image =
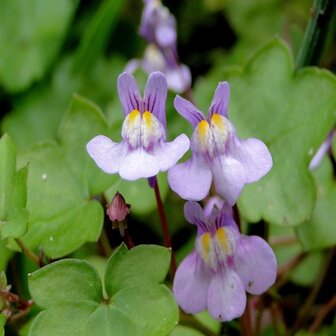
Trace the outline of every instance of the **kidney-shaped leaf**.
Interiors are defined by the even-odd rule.
[[[98,202],[92,199],[94,195],[101,193],[113,183],[114,178],[100,171],[86,152],[86,144],[88,140],[98,134],[107,134],[107,124],[97,106],[82,97],[75,95],[65,116],[59,132],[60,144],[55,142],[48,142],[40,143],[21,153],[20,162],[30,162],[30,171],[28,183],[28,202],[27,207],[31,215],[31,220],[28,232],[24,240],[31,249],[41,246],[49,257],[58,258],[70,253],[87,241],[96,241],[100,234],[103,223],[103,209]]]
[[[69,23],[76,7],[77,0],[61,0],[55,1],[33,0],[28,1],[22,0],[2,1],[0,15],[0,82],[8,91],[15,92],[23,90],[29,86],[33,81],[41,79],[53,60],[61,45]]]
[[[171,251],[167,248],[155,245],[140,245],[128,251],[127,247],[123,243],[112,255],[109,260],[105,275],[105,288],[108,295],[112,296],[121,289],[130,287],[163,282],[167,274],[170,265]]]
[[[336,240],[336,227],[334,219],[336,218],[336,185],[333,173],[332,165],[329,158],[325,158],[320,167],[317,168],[313,173],[317,187],[317,202],[312,217],[308,222],[304,223],[296,228],[296,232],[300,242],[305,250],[320,249],[335,246]]]
[[[29,275],[29,290],[37,305],[47,308],[66,303],[87,301],[98,302],[102,299],[102,289],[100,276],[94,268],[87,262],[83,260],[73,259],[65,259],[50,264],[34,272]]]
[[[28,217],[28,212],[26,208],[27,186],[27,178],[28,170],[26,166],[17,171],[16,168],[16,151],[13,142],[6,133],[0,140],[0,210],[0,238],[12,237],[15,238],[20,237],[25,234],[27,229]]]
[[[160,284],[163,280],[169,266],[170,258],[170,250],[157,246],[140,246],[135,248],[135,252],[129,251],[123,244],[109,261],[114,260],[114,264],[109,262],[106,272],[105,281],[107,289],[112,287],[109,281],[114,279],[107,275],[125,271],[122,279],[125,285],[107,297],[103,297],[102,285],[100,277],[90,264],[82,260],[70,259],[55,262],[31,274],[28,279],[30,292],[36,303],[45,309],[37,315],[30,328],[29,336],[42,336],[46,335],[57,336],[102,336],[106,335],[152,336],[167,335],[174,327],[178,320],[178,309],[173,296],[166,286]],[[146,261],[139,258],[146,258],[151,259],[152,255],[160,255],[149,260],[149,265],[155,268],[151,271],[148,267],[140,268]],[[136,281],[136,277],[147,278],[149,282]],[[122,269],[119,265],[123,263],[130,269]],[[158,275],[154,276],[155,271]]]

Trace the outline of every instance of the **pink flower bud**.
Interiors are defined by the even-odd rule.
[[[118,192],[117,191],[115,195],[113,198],[111,203],[108,207],[107,209],[107,213],[111,221],[113,222],[117,221],[120,222],[125,220],[127,216],[130,212],[130,205],[126,203],[124,197]]]

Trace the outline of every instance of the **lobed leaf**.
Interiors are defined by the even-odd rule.
[[[135,247],[128,251],[127,247],[123,243],[111,256],[108,262],[105,275],[105,288],[108,296],[112,296],[122,289],[147,285],[149,286],[158,283],[162,283],[166,276],[170,265],[171,251],[167,248],[155,245],[140,245]]]
[[[0,17],[1,26],[0,33],[0,83],[8,92],[18,92],[24,90],[35,81],[41,79],[58,53],[66,33],[69,24],[76,8],[78,0],[62,0],[56,1],[32,0],[28,1],[22,0],[3,1],[1,8]]]
[[[146,336],[167,335],[177,323],[178,317],[178,309],[173,296],[166,286],[160,284],[164,279],[170,263],[170,250],[159,246],[139,246],[128,252],[126,245],[121,245],[115,252],[108,263],[105,278],[105,284],[108,297],[103,297],[102,283],[97,271],[86,261],[75,259],[66,259],[52,263],[36,271],[29,276],[29,290],[36,303],[45,309],[37,315],[30,328],[28,336],[48,335],[55,336],[85,335],[89,336],[114,335]]]
[[[0,238],[4,239],[8,237],[18,238],[25,234],[27,229],[28,217],[28,212],[26,208],[27,180],[28,169],[25,167],[16,172],[16,150],[14,145],[9,136],[6,133],[0,140],[0,155],[2,159],[0,163]]]
[[[335,206],[336,202],[336,184],[334,178],[332,165],[330,159],[326,157],[319,167],[313,172],[313,174],[317,188],[317,200],[312,217],[306,222],[296,228],[296,233],[299,240],[305,250],[313,250],[326,248],[335,246],[336,240],[336,225],[332,219],[336,217],[336,210]]]
[[[47,256],[54,258],[59,258],[74,251],[85,242],[98,240],[103,223],[104,211],[100,204],[92,197],[98,193],[102,193],[108,186],[112,184],[115,178],[100,171],[86,151],[86,144],[89,139],[98,134],[107,134],[107,124],[99,108],[89,101],[75,94],[65,116],[59,131],[60,144],[56,142],[42,142],[23,152],[19,157],[22,163],[30,162],[30,172],[28,184],[28,208],[31,215],[31,221],[28,232],[23,241],[32,249],[42,247]]]
[[[5,334],[4,326],[5,326],[7,318],[5,315],[0,313],[0,336],[4,336]]]
[[[173,294],[169,291],[167,287],[163,285],[156,286],[135,284],[133,287],[124,288],[117,292],[113,297],[113,302],[129,316],[136,326],[137,331],[137,335],[142,336],[153,335],[157,336],[166,335],[170,332],[177,323],[179,315],[179,311],[176,304]]]
[[[83,260],[73,259],[65,259],[50,264],[34,272],[29,275],[29,290],[36,304],[44,308],[48,308],[57,306],[66,305],[70,303],[86,304],[87,302],[91,304],[102,301],[102,289],[100,276],[94,268],[87,262]]]

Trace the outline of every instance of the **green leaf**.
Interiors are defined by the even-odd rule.
[[[4,271],[1,271],[0,274],[0,290],[6,289],[7,285],[7,280],[6,275]]]
[[[32,324],[28,336],[43,336],[47,335],[54,336],[113,336],[124,335],[135,336],[137,335],[135,327],[133,323],[126,314],[113,306],[101,305],[92,303],[83,305],[72,303],[61,307],[56,306],[39,314]]]
[[[9,205],[10,207],[12,197],[11,196],[13,192],[13,187],[15,182],[16,170],[16,152],[15,147],[12,141],[6,133],[0,140],[0,155],[1,159],[0,164],[0,220],[4,221],[8,215]]]
[[[0,33],[0,82],[7,91],[14,92],[22,91],[27,88],[33,81],[40,80],[48,69],[55,58],[60,48],[69,24],[76,8],[77,1],[73,0],[45,1],[43,0],[15,0],[2,2],[0,17],[1,26]]]
[[[281,36],[288,41],[295,55],[301,43],[306,25],[311,4],[310,2],[298,0],[299,1],[281,2],[277,0],[252,0],[248,1],[240,0],[230,1],[225,4],[227,17],[234,31],[237,36],[237,40],[229,53],[222,53],[220,61],[223,65],[234,64],[244,64],[247,56],[266,43],[275,36]],[[246,22],[249,22],[249,28],[246,30]]]
[[[89,156],[86,150],[86,144],[95,136],[100,134],[109,135],[106,119],[98,106],[94,104],[90,101],[78,95],[74,95],[67,113],[64,117],[59,132],[59,137],[63,146],[67,152],[67,161],[72,170],[72,173],[82,180],[83,185],[87,185],[91,195],[92,194],[100,193],[119,178],[115,175],[112,176],[105,173],[98,168],[93,160]]]
[[[87,262],[83,260],[73,259],[65,259],[50,264],[40,269],[29,275],[29,289],[37,305],[46,308],[73,302],[84,302],[88,301],[99,302],[102,298],[102,289],[100,276],[94,268]]]
[[[133,248],[128,252],[126,245],[121,245],[111,256],[108,263],[105,275],[105,288],[108,295],[111,296],[120,290],[129,287],[150,285],[154,283],[161,283],[166,276],[169,268],[171,255],[170,249],[154,245],[141,245]]]
[[[332,165],[330,159],[326,157],[318,168],[313,173],[313,174],[317,188],[317,202],[312,217],[308,222],[304,223],[296,228],[297,236],[305,250],[320,249],[334,246],[336,242],[336,226],[332,219],[336,217],[336,210],[335,206],[336,202],[336,184],[334,178]]]
[[[216,69],[211,76],[198,83],[195,96],[204,104],[209,104],[218,81],[228,80],[231,87],[231,96],[229,108],[229,116],[236,128],[238,135],[242,138],[254,137],[263,140],[269,148],[273,158],[273,167],[269,174],[256,183],[245,186],[238,203],[241,213],[251,222],[256,222],[263,218],[267,221],[279,225],[297,225],[310,218],[315,204],[316,191],[313,179],[308,169],[308,165],[314,153],[325,138],[335,122],[336,101],[335,97],[336,87],[335,76],[326,71],[315,68],[307,68],[295,73],[292,59],[289,50],[282,41],[276,39],[262,49],[251,58],[245,68],[237,70]],[[209,79],[213,83],[210,93]]]
[[[299,255],[303,252],[302,246],[300,244],[295,238],[295,231],[293,227],[281,227],[274,225],[269,225],[270,237],[270,243],[276,256],[278,267],[280,267]],[[287,275],[292,282],[300,286],[307,287],[311,286],[316,280],[320,270],[321,261],[323,260],[323,253],[319,251],[313,253],[309,253],[297,266],[290,271]],[[277,241],[287,241],[287,244],[275,244],[273,247],[273,243]]]
[[[99,237],[103,223],[104,215],[104,208],[94,199],[95,195],[100,194],[113,183],[116,177],[103,173],[95,164],[86,152],[86,142],[98,134],[107,134],[107,124],[101,112],[96,105],[78,95],[74,95],[69,108],[65,116],[59,131],[59,143],[53,142],[42,142],[21,153],[20,158],[21,163],[30,162],[30,171],[28,185],[28,202],[27,207],[31,215],[31,220],[28,232],[23,240],[31,249],[41,246],[48,257],[58,258],[71,253],[87,241],[97,241]]]
[[[178,317],[178,309],[173,296],[166,286],[159,284],[164,280],[164,276],[152,276],[154,272],[145,268],[140,270],[138,266],[139,258],[151,258],[149,254],[158,254],[150,263],[160,275],[160,269],[168,269],[170,260],[166,254],[170,255],[169,250],[158,246],[138,246],[129,252],[123,244],[114,254],[113,260],[119,259],[114,268],[110,262],[107,267],[105,280],[107,289],[112,287],[109,283],[111,277],[122,270],[121,265],[130,267],[124,275],[122,288],[114,292],[112,296],[103,297],[102,283],[97,271],[86,261],[75,259],[68,259],[55,262],[36,271],[30,275],[28,280],[30,292],[37,304],[46,309],[39,313],[32,323],[29,333],[30,336],[68,336],[72,335],[83,336],[119,335],[142,336],[167,335],[177,323]],[[147,278],[147,282],[134,280],[138,277]],[[154,259],[163,265],[153,265]]]
[[[86,72],[82,74],[72,73],[73,54],[61,60],[59,65],[56,67],[51,80],[43,85],[35,86],[26,94],[22,96],[13,98],[14,109],[2,119],[2,129],[10,134],[19,149],[26,148],[42,140],[56,139],[61,121],[74,91],[95,101],[106,110],[110,110],[111,101],[118,103],[111,111],[111,116],[113,113],[113,126],[115,123],[116,115],[123,119],[123,115],[117,99],[117,93],[116,86],[117,78],[124,66],[125,61],[117,57],[101,57],[96,59],[96,63]],[[121,127],[117,129],[119,135]],[[120,110],[120,114],[115,112]]]
[[[4,336],[5,334],[4,326],[5,326],[7,318],[4,314],[0,314],[0,336]]]
[[[4,271],[1,271],[0,274],[0,291],[8,289],[7,288],[7,280],[6,275]],[[1,312],[4,307],[6,302],[6,299],[1,296],[0,297],[0,310]],[[0,325],[1,327],[1,323],[0,321]]]
[[[16,172],[16,152],[14,144],[6,133],[0,140],[0,156],[2,159],[0,165],[0,237],[3,238],[11,237],[15,238],[23,236],[27,229],[28,213],[25,207],[26,205],[27,183],[27,174],[28,172],[27,167],[25,167]]]
[[[193,316],[198,320],[205,326],[217,334],[220,332],[221,327],[221,323],[217,320],[213,319],[213,317],[207,312],[209,311],[203,311]]]
[[[321,251],[317,251],[309,254],[291,273],[291,281],[296,284],[304,287],[308,287],[315,283],[316,281],[322,265],[325,258],[325,254]]]
[[[163,335],[167,335],[177,323],[179,314],[173,295],[166,286],[162,285],[150,286],[150,284],[140,285],[136,284],[132,287],[126,287],[117,292],[113,297],[113,302],[128,315],[135,324],[137,328],[137,335],[141,336],[154,335],[160,336]]]
[[[83,335],[87,336],[96,335],[108,336],[113,335],[138,335],[136,331],[136,327],[134,323],[128,315],[124,312],[112,305],[100,305],[91,315],[87,323],[85,332]]]
[[[97,11],[90,21],[81,39],[80,44],[75,56],[74,65],[74,71],[82,71],[86,70],[96,61],[97,55],[101,54],[105,48],[109,38],[112,34],[117,23],[123,6],[125,2],[122,0],[104,0],[101,4]]]
[[[46,254],[52,258],[56,258],[66,255],[81,246],[84,242],[97,240],[101,230],[103,218],[103,208],[95,201],[90,201],[84,186],[78,180],[76,175],[73,175],[70,169],[66,164],[65,154],[61,147],[54,143],[40,144],[34,147],[20,156],[21,161],[25,162],[30,161],[30,171],[28,185],[28,201],[27,206],[31,215],[31,220],[29,226],[29,230],[23,240],[31,249],[42,246]]]
[[[98,304],[93,302],[88,302],[84,304],[80,302],[75,302],[64,305],[56,305],[44,311],[40,312],[34,320],[29,330],[28,336],[41,336],[45,335],[56,336],[76,336],[85,335],[86,324],[90,317],[98,307]],[[97,335],[93,331],[92,336]]]
[[[6,240],[0,240],[0,270],[5,270],[7,266],[7,264],[11,257],[13,253],[14,252],[7,248],[6,244],[7,244]]]
[[[203,336],[204,334],[196,330],[189,327],[178,325],[174,328],[174,329],[170,335],[171,336]]]

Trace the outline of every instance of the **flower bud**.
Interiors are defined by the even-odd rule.
[[[121,236],[125,235],[124,234],[124,229],[127,228],[127,224],[126,219],[127,216],[130,212],[130,205],[126,203],[126,202],[123,196],[118,192],[116,192],[116,193],[107,209],[107,214],[112,222],[112,228],[115,229],[119,229]]]

